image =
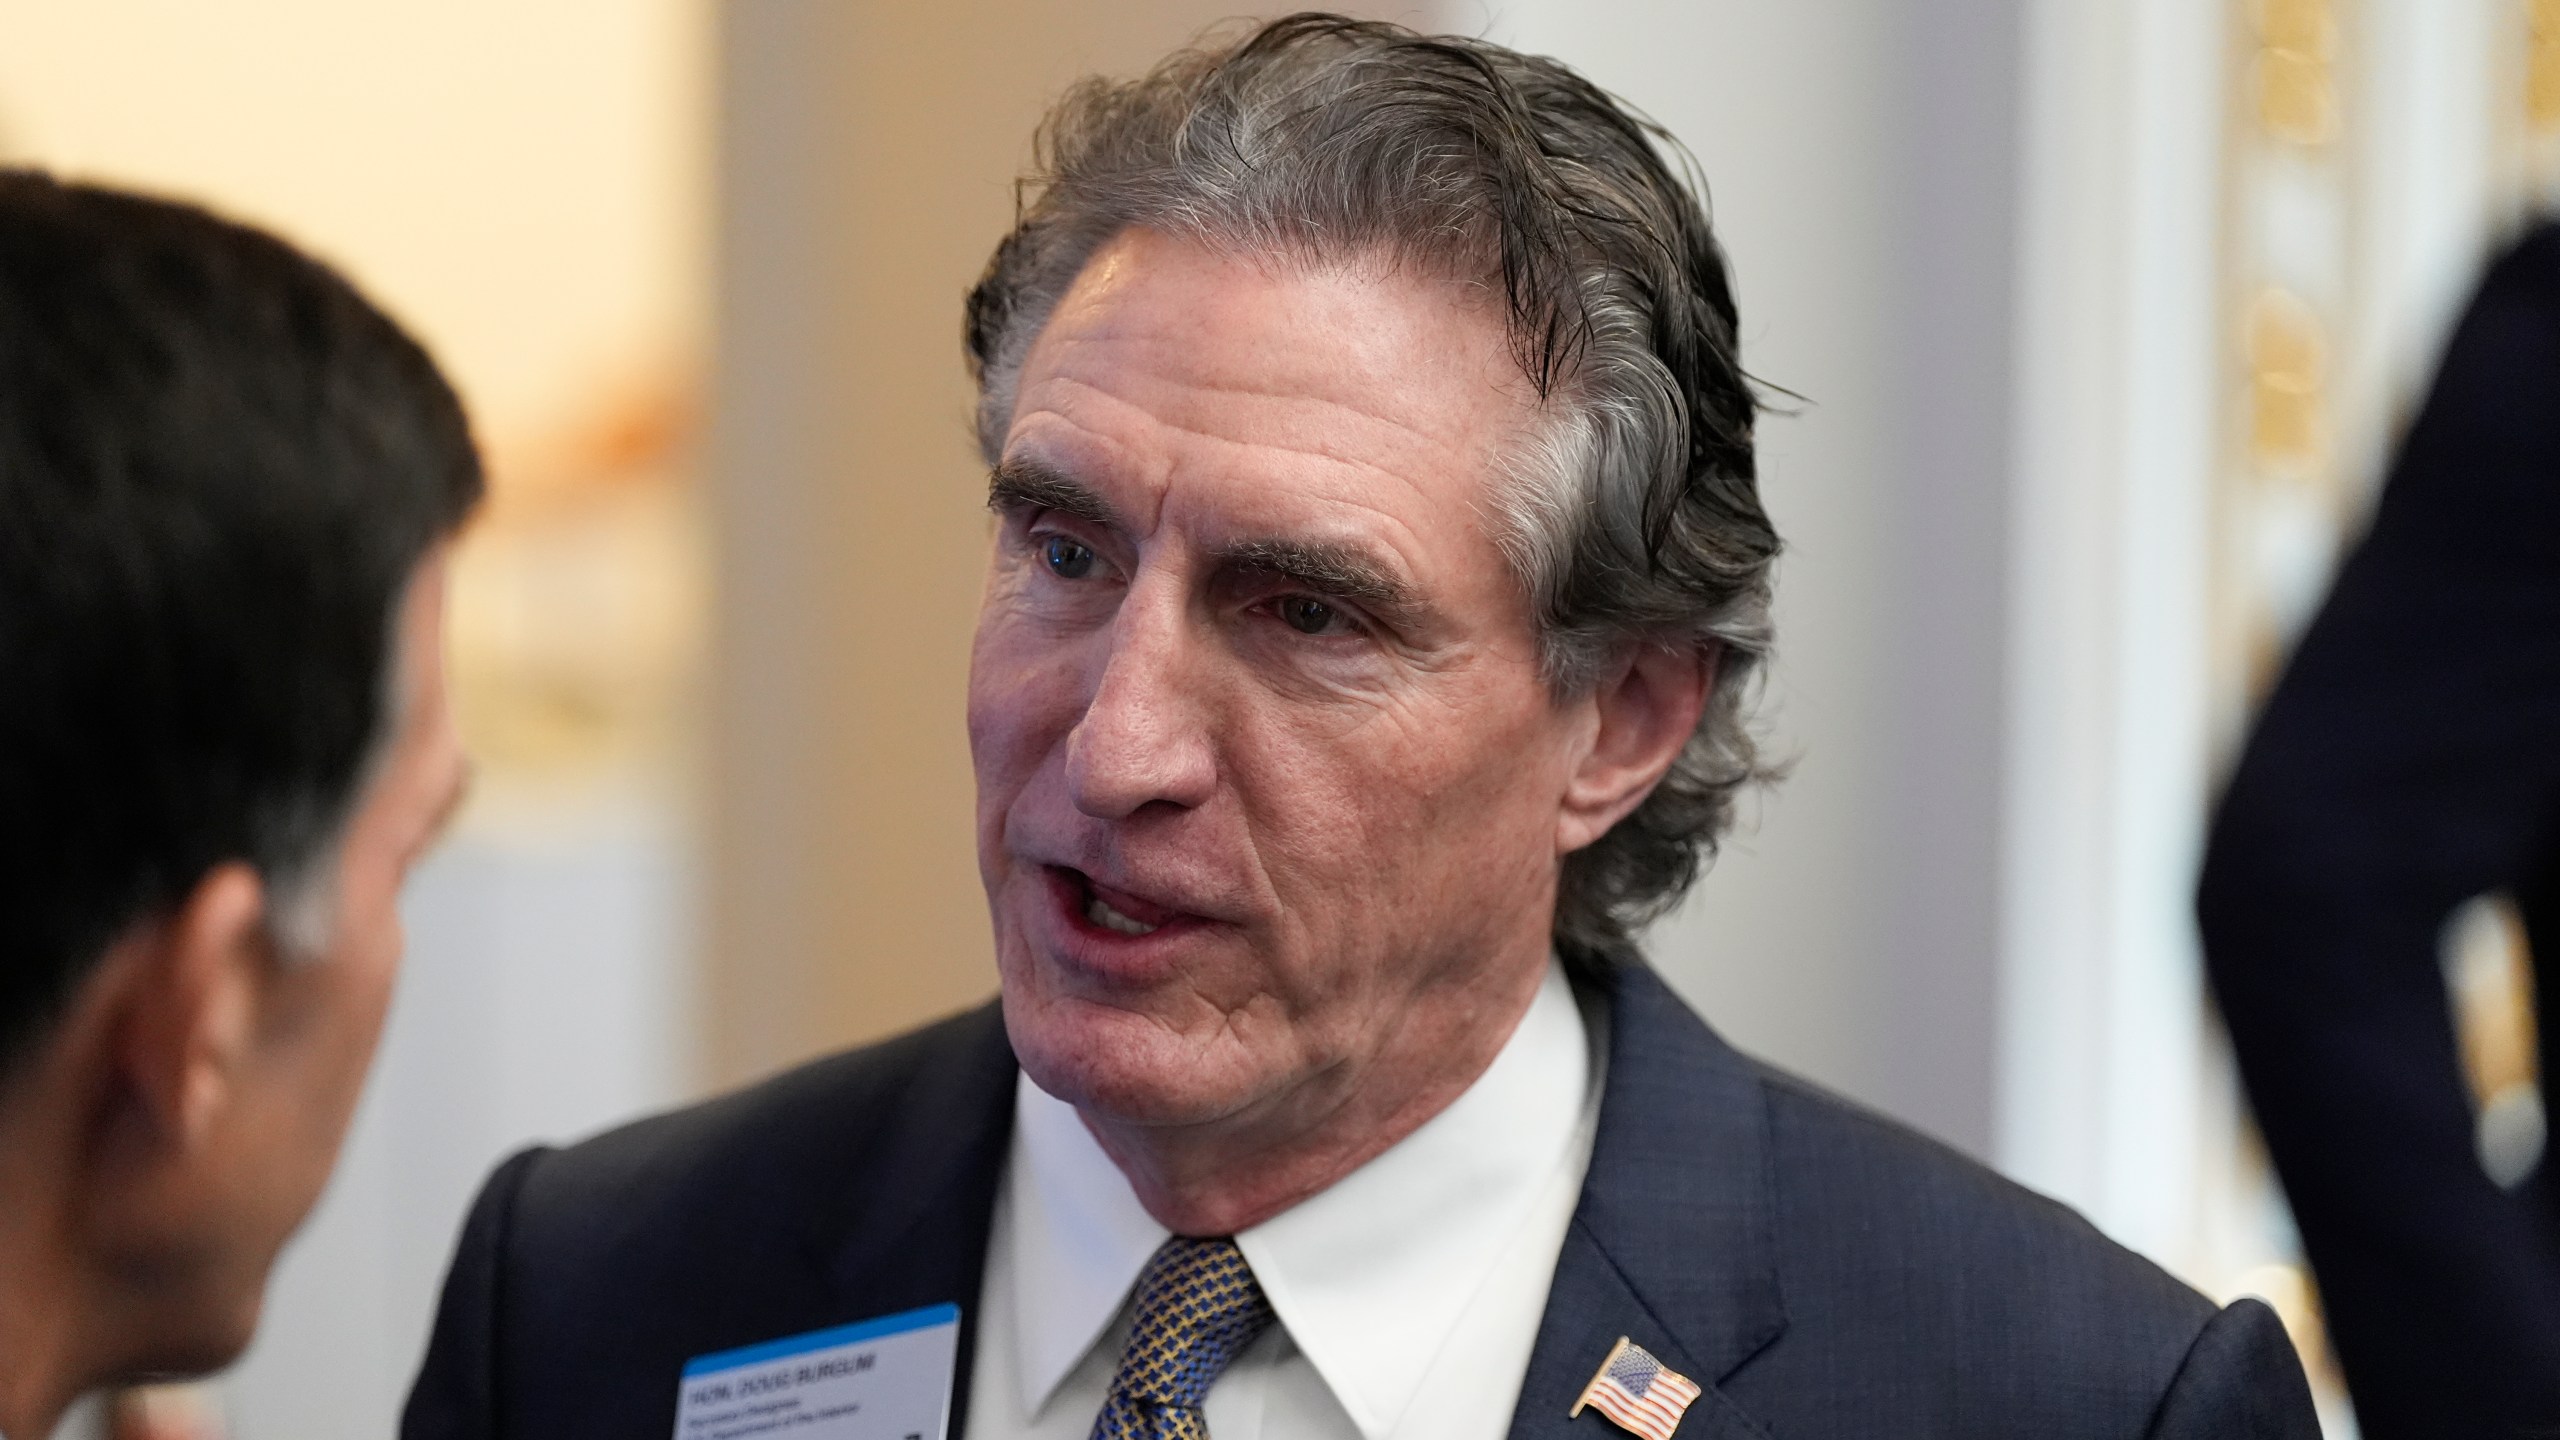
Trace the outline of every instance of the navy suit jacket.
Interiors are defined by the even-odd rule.
[[[2273,1312],[2251,1300],[2220,1310],[2071,1213],[1910,1132],[1749,1060],[1725,1045],[1649,970],[1633,964],[1607,977],[1612,1045],[1592,1164],[1561,1255],[1509,1440],[1624,1440],[1597,1411],[1567,1414],[1615,1340],[1624,1334],[1706,1388],[1680,1425],[1681,1440],[1784,1436],[2317,1437],[2304,1376]],[[993,1005],[885,1044],[822,1061],[736,1095],[620,1130],[564,1151],[529,1150],[495,1172],[467,1220],[427,1357],[403,1420],[407,1440],[667,1436],[673,1429],[680,1366],[703,1353],[949,1301],[963,1308],[951,1436],[964,1436],[975,1318],[998,1180],[1008,1149],[1016,1066]]]

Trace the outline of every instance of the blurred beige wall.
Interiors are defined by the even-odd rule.
[[[703,0],[440,0],[434,5],[350,5],[331,0],[0,0],[0,162],[36,162],[68,174],[178,194],[277,229],[335,262],[425,339],[462,389],[484,438],[507,450],[593,403],[599,377],[685,366],[701,330],[706,134]]]
[[[987,534],[960,343],[962,297],[1012,218],[1013,184],[1047,101],[1080,74],[1141,69],[1235,8],[1218,0],[978,0],[946,5],[810,5],[791,0],[737,0],[723,8],[716,371],[711,463],[722,591],[714,643],[710,930],[713,1074],[735,1079],[968,1005],[994,992],[994,972],[973,844],[973,791],[962,723],[966,661]]]

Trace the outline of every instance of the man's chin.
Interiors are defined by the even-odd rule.
[[[1084,1001],[1054,999],[1022,1005],[1008,992],[1004,1007],[1009,1036],[1024,1074],[1043,1091],[1099,1122],[1151,1127],[1208,1124],[1233,1114],[1249,1102],[1251,1085],[1222,1046],[1189,1039],[1145,1015]]]
[[[171,1296],[145,1308],[149,1321],[129,1338],[134,1348],[120,1368],[117,1384],[145,1384],[194,1379],[217,1372],[235,1363],[253,1342],[264,1305],[264,1276],[256,1285],[217,1296]]]

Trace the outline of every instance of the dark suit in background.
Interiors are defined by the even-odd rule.
[[[2221,1311],[2066,1211],[1917,1136],[1744,1058],[1719,1039],[1642,966],[1610,979],[1611,1054],[1595,1150],[1510,1430],[1511,1440],[1624,1440],[1596,1410],[1566,1416],[1614,1339],[1624,1334],[1708,1388],[1681,1423],[1680,1440],[1770,1436],[2316,1437],[2299,1366],[2273,1313],[2251,1300]],[[964,1437],[976,1308],[1012,1111],[1016,1066],[992,1006],[903,1039],[810,1066],[743,1094],[631,1127],[565,1151],[528,1151],[497,1171],[472,1210],[402,1433],[410,1440],[663,1436],[672,1430],[681,1364],[707,1352],[946,1301],[963,1307],[951,1436]]]
[[[2513,1194],[2498,1189],[2479,1165],[2437,947],[2446,918],[2470,897],[2505,889],[2520,898],[2545,995],[2560,948],[2560,229],[2540,228],[2497,263],[2464,319],[2382,495],[2375,521],[2287,670],[2245,751],[2215,825],[2199,903],[2207,956],[2251,1100],[2296,1214],[2365,1435],[2493,1434],[2530,1424],[2560,1434],[2560,1220],[2545,1167]],[[2544,1025],[2542,1071],[2548,1091],[2554,1035]]]

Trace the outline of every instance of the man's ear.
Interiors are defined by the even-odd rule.
[[[139,949],[126,957],[130,970],[115,1056],[145,1117],[171,1146],[188,1149],[206,1137],[227,1102],[252,1039],[266,967],[272,963],[265,888],[257,872],[245,862],[227,862],[208,871],[173,911],[128,936],[122,943]]]
[[[1592,694],[1596,723],[1592,745],[1568,782],[1559,819],[1558,853],[1570,853],[1594,842],[1647,798],[1693,734],[1712,693],[1719,653],[1715,648],[1638,647]]]

